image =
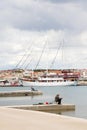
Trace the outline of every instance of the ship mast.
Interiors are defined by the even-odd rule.
[[[60,41],[59,47],[58,45],[56,53],[51,63],[50,67],[51,69],[54,64],[56,60],[58,54],[61,47],[61,43],[62,44]]]

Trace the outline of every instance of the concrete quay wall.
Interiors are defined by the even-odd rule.
[[[42,105],[23,105],[17,106],[13,106],[13,108],[22,109],[29,110],[42,111],[66,111],[75,110],[75,105],[71,104],[64,104],[60,105],[56,104],[44,104]]]
[[[13,96],[11,97],[18,96],[29,96],[40,95],[44,94],[40,91],[31,91],[25,90],[21,90],[19,91],[12,91],[6,92],[8,91],[4,92],[0,92],[0,97],[8,97]]]

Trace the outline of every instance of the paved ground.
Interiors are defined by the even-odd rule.
[[[0,107],[0,130],[87,130],[87,120],[83,119],[73,118],[65,116],[64,116],[53,114],[41,112],[28,110],[23,110],[10,108]]]

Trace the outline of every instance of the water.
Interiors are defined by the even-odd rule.
[[[75,107],[75,111],[71,111],[63,112],[60,113],[56,112],[55,113],[71,116],[76,117],[83,118],[87,119],[87,86],[70,86],[66,87],[35,87],[35,89],[37,89],[43,92],[43,95],[36,96],[32,96],[16,97],[0,97],[0,106],[5,106],[22,105],[35,104],[49,102],[51,103],[54,102],[54,98],[56,94],[61,94],[59,95],[63,98],[62,103],[67,104],[75,104],[76,108]],[[24,90],[28,90],[31,88],[27,87],[2,87],[1,86],[0,91],[7,91]]]

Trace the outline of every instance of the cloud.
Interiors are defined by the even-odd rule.
[[[72,30],[76,31],[75,30],[79,31],[83,29],[83,28],[87,28],[86,26],[87,20],[86,18],[87,16],[86,12],[79,3],[74,3],[67,2],[65,5],[64,1],[61,5],[58,0],[57,3],[49,3],[51,2],[47,1],[48,2],[31,0],[29,1],[26,0],[24,1],[17,0],[13,1],[9,0],[7,1],[3,1],[2,3],[3,8],[1,8],[1,15],[2,19],[0,21],[2,23],[1,26],[2,27],[6,26],[7,27],[11,26],[18,29],[25,30],[37,30],[39,31],[53,29],[58,30],[62,29],[63,30],[65,29]]]
[[[0,1],[0,62],[2,63],[0,66],[1,69],[10,68],[14,68],[23,56],[25,53],[27,58],[23,58],[25,59],[23,60],[28,59],[22,67],[23,62],[18,66],[24,68],[31,61],[30,66],[29,64],[28,68],[35,68],[35,66],[40,57],[42,58],[39,63],[38,68],[46,68],[51,65],[54,58],[56,57],[55,63],[53,64],[53,68],[79,68],[86,67],[87,62],[85,61],[87,53],[86,54],[87,43],[86,45],[87,37],[86,39],[87,33],[87,11],[86,7],[87,3],[85,0],[84,1],[72,0],[71,1],[67,0],[66,1],[62,0],[28,0],[14,0],[16,1],[8,0],[2,0],[4,1]],[[43,52],[44,45],[45,47],[44,51]],[[62,57],[62,53],[63,55],[63,60]]]
[[[86,32],[77,35],[73,35],[73,36],[66,32],[62,31],[51,30],[47,31],[40,32],[34,31],[23,31],[15,29],[8,29],[3,31],[5,32],[3,33],[9,34],[3,36],[5,40],[2,40],[2,44],[0,48],[1,55],[0,57],[1,61],[4,65],[6,67],[8,62],[8,65],[9,67],[6,68],[15,68],[15,67],[24,55],[26,55],[25,56],[22,62],[18,67],[24,68],[29,64],[28,69],[29,68],[35,68],[40,57],[45,44],[46,44],[43,54],[37,68],[47,68],[48,65],[50,67],[56,55],[56,57],[55,64],[54,62],[52,68],[78,68],[78,67],[80,68],[82,64],[78,63],[82,61],[86,62],[83,60],[86,59],[86,48],[87,46],[85,40],[86,42]],[[84,65],[85,66],[86,66],[85,62]],[[29,65],[30,60],[31,62]],[[7,40],[8,42],[5,41]],[[57,52],[58,49],[58,54]],[[74,41],[73,39],[74,37]],[[8,32],[10,33],[7,33]]]

